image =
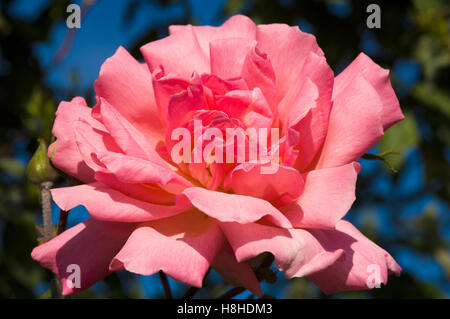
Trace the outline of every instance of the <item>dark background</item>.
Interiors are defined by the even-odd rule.
[[[342,293],[326,297],[311,283],[304,279],[285,280],[280,273],[275,284],[263,283],[264,297],[291,298],[447,298],[450,294],[450,211],[449,207],[450,179],[450,4],[445,0],[378,1],[208,0],[197,1],[125,0],[71,1],[83,5],[82,29],[69,31],[65,25],[67,1],[27,0],[2,0],[0,4],[0,123],[0,298],[48,298],[52,275],[31,259],[30,252],[37,243],[36,224],[42,224],[38,187],[26,180],[24,172],[27,164],[37,146],[37,138],[42,137],[50,141],[54,113],[59,102],[80,95],[93,100],[93,83],[104,60],[113,54],[119,45],[126,47],[136,58],[141,59],[139,48],[142,44],[166,36],[170,24],[206,24],[219,25],[232,14],[241,13],[249,16],[257,23],[282,23],[297,25],[304,31],[315,35],[329,63],[338,75],[362,50],[381,66],[391,69],[391,79],[406,119],[389,130],[383,140],[369,152],[378,155],[388,151],[402,152],[402,156],[391,154],[385,158],[398,174],[379,161],[361,160],[363,167],[358,179],[356,203],[346,217],[358,226],[362,232],[392,254],[405,270],[400,278],[391,277],[388,286],[370,291]],[[138,276],[125,272],[118,272],[75,297],[102,298],[106,297],[127,298],[161,297],[164,293],[156,276]],[[215,297],[228,288],[216,273],[212,273],[198,297]],[[381,8],[381,29],[368,29],[366,6],[376,2]],[[89,216],[81,206],[69,212],[69,227]],[[180,296],[188,287],[170,280],[175,296]],[[53,210],[54,223],[59,218],[56,205]],[[244,298],[250,296],[247,292],[238,296]]]

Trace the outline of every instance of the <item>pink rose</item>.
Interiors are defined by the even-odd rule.
[[[161,270],[174,279],[199,288],[210,265],[231,284],[245,287],[260,297],[261,288],[248,262],[264,252],[272,252],[277,267],[284,271],[286,278],[307,277],[326,293],[371,288],[370,279],[386,284],[389,273],[400,274],[401,268],[387,252],[368,239],[343,218],[355,199],[355,185],[360,166],[356,161],[383,137],[384,131],[404,117],[389,80],[388,70],[382,69],[362,52],[339,76],[335,77],[314,37],[284,24],[256,25],[245,16],[235,16],[219,27],[171,26],[169,37],[145,45],[140,49],[147,63],[140,64],[122,47],[103,64],[95,86],[97,104],[91,109],[81,97],[59,104],[53,131],[58,140],[49,148],[49,156],[56,167],[86,184],[76,186],[52,189],[52,197],[59,207],[66,211],[83,204],[92,217],[33,250],[32,257],[51,270],[61,279],[65,295],[84,290],[113,271],[123,269],[142,275],[151,275]],[[189,133],[187,146],[192,148],[187,155],[204,154],[208,143],[197,141],[209,128],[223,134],[229,128],[240,129],[244,143],[231,148],[237,152],[245,147],[244,161],[174,161],[179,140],[173,138],[174,130],[182,128]],[[269,134],[257,143],[265,153],[249,159],[251,148],[247,128],[268,129]],[[80,266],[80,287],[69,284],[71,263]],[[269,139],[271,128],[279,129],[280,140]],[[263,168],[269,165],[276,168],[269,174],[264,174]]]

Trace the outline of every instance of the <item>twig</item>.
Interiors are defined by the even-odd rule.
[[[159,271],[159,276],[165,292],[166,299],[172,299],[172,294],[170,286],[166,275],[163,271]]]

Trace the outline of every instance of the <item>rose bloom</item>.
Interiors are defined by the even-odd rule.
[[[81,97],[59,104],[53,129],[57,140],[49,147],[49,156],[56,167],[81,181],[81,185],[52,189],[53,199],[62,210],[69,210],[79,205],[86,207],[92,217],[32,250],[32,257],[61,278],[64,296],[86,289],[115,270],[125,270],[141,275],[151,275],[161,270],[175,280],[199,288],[210,266],[233,285],[245,287],[258,296],[262,295],[259,283],[251,266],[263,252],[274,254],[276,265],[287,278],[307,277],[327,294],[348,290],[368,289],[371,274],[377,274],[379,283],[387,284],[388,273],[400,274],[401,268],[388,253],[364,236],[350,223],[342,219],[355,201],[355,187],[360,165],[356,161],[383,137],[384,131],[404,117],[390,83],[388,70],[383,69],[362,53],[336,78],[314,36],[284,24],[256,25],[246,16],[233,16],[220,27],[202,26],[171,26],[169,37],[143,45],[141,49],[146,63],[137,62],[122,46],[104,63],[94,85],[98,103],[91,109]],[[277,170],[272,174],[263,174],[261,168],[268,163],[259,158],[245,163],[175,163],[171,157],[172,148],[179,141],[172,138],[172,131],[177,128],[192,130],[194,121],[201,121],[202,129],[215,128],[223,131],[227,128],[279,128],[280,139],[267,147],[280,155],[271,159]],[[71,285],[71,263],[80,266],[80,285]],[[193,151],[206,145],[192,142]]]

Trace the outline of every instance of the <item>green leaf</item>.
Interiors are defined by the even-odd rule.
[[[432,85],[422,83],[417,85],[416,86],[412,93],[415,98],[426,106],[433,108],[441,113],[445,116],[450,118],[450,96],[444,91],[437,88]]]
[[[393,151],[389,151],[378,154],[380,155],[366,153],[361,157],[367,160],[378,160],[382,161],[391,172],[395,174],[399,171],[395,169],[390,162],[386,157],[389,155],[393,154],[400,155],[401,157],[401,153]]]
[[[384,163],[394,171],[398,171],[404,162],[404,156],[391,156],[395,154],[403,154],[417,146],[420,140],[420,136],[418,132],[416,121],[412,113],[406,113],[404,120],[398,123],[385,132],[385,135],[379,143],[381,154],[378,155]]]

